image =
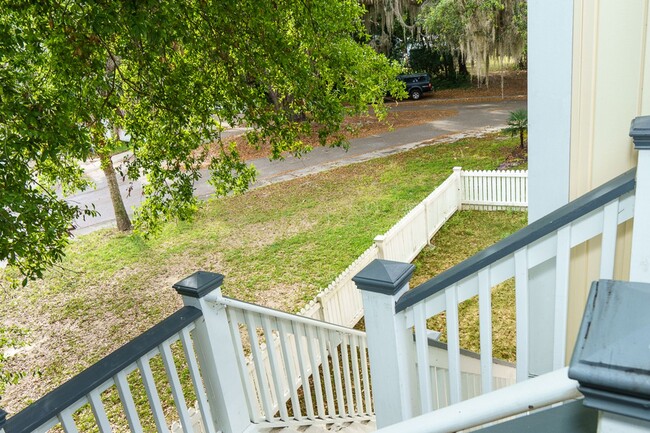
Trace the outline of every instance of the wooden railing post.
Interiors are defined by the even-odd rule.
[[[650,200],[647,199],[650,195],[650,116],[641,116],[633,119],[630,130],[630,135],[634,141],[634,146],[638,153],[638,159],[636,175],[636,196],[634,212],[634,224],[631,254],[630,275],[630,281],[646,282],[650,284],[650,245],[648,241],[650,237]]]
[[[221,274],[199,271],[172,286],[183,298],[184,304],[200,309],[204,315],[202,320],[197,321],[193,336],[193,340],[206,390],[216,429],[225,433],[241,433],[251,424],[237,356],[233,343],[225,307],[212,301],[221,296],[221,286],[224,278]]]
[[[406,325],[405,313],[395,313],[395,302],[409,287],[408,283],[415,267],[410,264],[379,259],[373,261],[353,278],[362,295],[365,314],[365,323],[371,371],[371,380],[375,405],[377,427],[381,428],[410,418],[415,415],[413,411],[414,405],[413,396],[417,391],[416,386],[413,336],[411,330]]]

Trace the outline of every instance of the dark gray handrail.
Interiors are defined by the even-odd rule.
[[[31,432],[83,397],[159,345],[202,316],[202,312],[197,308],[185,306],[161,322],[115,351],[91,366],[15,415],[7,419],[4,428],[6,433],[16,433]]]
[[[399,312],[425,299],[508,255],[556,230],[621,196],[635,189],[635,178],[636,168],[631,170],[617,177],[536,221],[497,243],[489,247],[457,265],[447,270],[407,292],[396,302],[395,311]]]

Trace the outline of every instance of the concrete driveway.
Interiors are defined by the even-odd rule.
[[[459,111],[457,115],[450,117],[367,137],[351,140],[349,149],[318,147],[301,158],[289,157],[283,160],[270,161],[266,158],[251,160],[249,164],[254,164],[258,171],[257,181],[252,187],[257,187],[319,172],[340,166],[383,156],[423,145],[427,142],[444,136],[462,134],[474,134],[485,130],[502,128],[506,123],[510,112],[517,109],[526,108],[526,100],[509,100],[497,102],[472,103],[452,102],[442,104],[430,97],[417,102],[404,101],[391,110],[429,109],[434,108]],[[85,173],[95,182],[96,188],[68,197],[68,201],[82,206],[94,204],[100,215],[94,218],[75,220],[76,229],[74,233],[79,234],[88,233],[101,228],[114,226],[114,215],[107,185],[98,161],[91,161],[84,164]],[[134,181],[118,179],[126,207],[130,214],[142,201],[142,186],[144,179],[139,179]],[[202,177],[195,186],[197,196],[204,198],[212,194],[214,189],[206,182],[210,175],[206,170],[202,170]],[[114,163],[119,164],[126,155],[118,155],[114,157]],[[241,129],[228,131],[229,135],[241,133]]]

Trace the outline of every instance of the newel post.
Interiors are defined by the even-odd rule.
[[[371,377],[377,424],[378,429],[413,417],[413,397],[416,384],[413,334],[406,324],[406,317],[404,313],[395,313],[395,302],[408,289],[414,266],[410,264],[379,259],[373,261],[352,279],[361,291],[365,314],[365,321],[371,372]]]
[[[650,283],[650,200],[647,199],[650,195],[650,116],[636,117],[632,122],[629,135],[633,138],[635,148],[638,152],[638,161],[636,173],[636,195],[634,214],[634,224],[630,270],[630,281],[637,281]]]
[[[208,401],[211,408],[216,430],[226,433],[241,433],[249,426],[250,422],[245,394],[241,378],[237,355],[234,348],[225,307],[214,301],[221,297],[221,287],[224,278],[221,274],[199,271],[172,286],[182,296],[185,305],[201,309],[204,319],[197,321],[193,336],[193,340],[206,390]]]

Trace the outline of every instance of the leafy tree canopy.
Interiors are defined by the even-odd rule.
[[[520,57],[525,49],[526,33],[527,0],[432,0],[426,3],[419,18],[421,24],[437,48],[460,52],[463,56],[476,63],[479,77],[483,76],[488,81],[490,56],[494,56],[502,60],[505,57]]]
[[[73,218],[94,212],[66,202],[54,192],[57,185],[66,193],[89,187],[77,163],[95,154],[109,153],[117,146],[115,127],[130,132],[133,157],[126,168],[131,179],[147,174],[144,205],[137,211],[135,225],[140,232],[154,232],[161,222],[176,218],[190,218],[198,203],[191,192],[206,154],[206,143],[219,142],[221,122],[234,124],[242,121],[254,128],[249,135],[250,142],[269,139],[275,159],[287,150],[297,155],[308,150],[299,137],[317,131],[322,141],[334,135],[336,144],[343,144],[338,134],[344,115],[367,110],[369,103],[380,115],[385,112],[383,96],[386,92],[399,93],[400,85],[394,78],[399,69],[368,47],[354,41],[365,39],[360,18],[363,10],[356,0],[310,0],[124,1],[51,0],[43,3],[29,0],[0,0],[0,245],[0,257],[29,277],[40,276],[45,268],[62,257]],[[254,170],[244,165],[235,149],[221,145],[221,153],[210,161],[218,195],[245,190],[254,177]]]

